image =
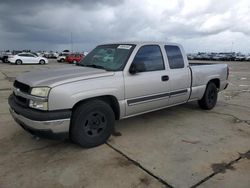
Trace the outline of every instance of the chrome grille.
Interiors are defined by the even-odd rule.
[[[16,80],[15,80],[14,84],[13,84],[15,88],[21,89],[19,90],[23,92],[25,93],[29,93],[30,91],[30,86],[26,84],[20,82]]]

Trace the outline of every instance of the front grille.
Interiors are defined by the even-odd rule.
[[[23,92],[25,93],[29,93],[30,89],[30,86],[26,84],[20,82],[16,80],[15,80],[14,84],[13,84],[15,88],[21,89],[19,90]]]
[[[19,105],[26,106],[28,105],[28,99],[24,98],[23,97],[14,95],[14,98],[15,102],[19,104]]]
[[[16,80],[15,80],[14,84],[13,84],[15,88],[19,89],[21,92],[25,93],[29,93],[30,91],[30,86],[26,84],[20,82]],[[28,99],[24,98],[25,97],[18,96],[14,94],[14,98],[15,102],[19,104],[20,105],[27,107],[28,105]]]

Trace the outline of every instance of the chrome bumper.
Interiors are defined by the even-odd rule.
[[[18,114],[11,108],[9,110],[12,116],[17,123],[25,126],[31,129],[39,131],[51,131],[51,132],[56,134],[59,133],[64,133],[69,132],[70,123],[70,119],[64,119],[45,121],[36,121],[28,119],[23,116]]]

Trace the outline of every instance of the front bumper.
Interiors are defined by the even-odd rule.
[[[41,137],[43,137],[53,139],[63,139],[68,137],[69,130],[70,124],[70,118],[71,112],[64,112],[66,111],[60,112],[45,112],[23,107],[15,102],[13,95],[12,94],[9,98],[10,112],[15,121],[22,127],[27,131],[34,135]]]

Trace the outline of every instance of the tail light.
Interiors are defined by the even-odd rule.
[[[229,67],[227,65],[227,80],[229,76]]]

